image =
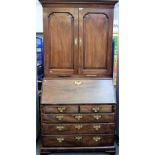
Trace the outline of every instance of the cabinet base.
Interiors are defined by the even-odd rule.
[[[81,153],[86,152],[93,152],[91,153],[95,152],[99,152],[108,153],[110,155],[115,155],[116,151],[116,150],[115,146],[108,146],[106,147],[41,147],[40,151],[41,153],[39,154],[43,155],[47,155],[51,153],[58,153],[73,152],[83,152]]]

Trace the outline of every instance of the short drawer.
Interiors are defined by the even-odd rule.
[[[45,105],[47,106],[42,106],[41,109],[42,113],[46,114],[59,113],[78,113],[79,109],[78,111],[78,106],[74,105],[68,105],[70,106],[66,105],[57,105],[59,106]]]
[[[115,113],[109,113],[105,114],[101,113],[96,113],[98,114],[42,114],[41,117],[42,122],[49,123],[59,123],[80,122],[86,123],[87,122],[91,122],[95,123],[98,122],[103,123],[101,122],[114,123],[115,121]]]
[[[42,139],[42,143],[44,147],[51,147],[68,146],[113,146],[114,144],[114,135],[101,135],[97,134],[99,135],[76,135],[78,136],[74,135],[67,135],[59,136],[61,135],[55,136],[43,136]]]
[[[42,123],[42,135],[52,135],[50,134],[58,135],[75,134],[98,134],[96,133],[105,134],[114,134],[115,130],[115,124],[113,123],[94,123],[90,124],[86,123],[78,124],[80,123],[74,124],[52,124]]]
[[[80,112],[83,113],[92,113],[93,111],[93,113],[108,112],[114,112],[114,106],[112,105],[81,105],[80,108]]]

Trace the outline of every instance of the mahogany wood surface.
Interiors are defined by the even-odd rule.
[[[60,135],[69,134],[67,135],[73,134],[77,135],[82,134],[87,134],[89,129],[89,133],[92,134],[114,134],[115,130],[115,124],[113,123],[93,123],[91,124],[87,123],[79,124],[81,123],[77,124],[76,123],[68,124],[50,124],[42,123],[42,135],[50,135],[52,133],[54,135]]]
[[[43,146],[47,147],[51,146],[55,147],[60,146],[68,146],[66,147],[71,146],[69,147],[74,146],[113,146],[114,144],[114,135],[106,134],[107,135],[99,134],[95,134],[93,135],[77,135],[79,136],[71,135],[63,135],[59,136],[61,135],[49,136],[42,136]],[[59,141],[60,140],[62,141]]]
[[[85,79],[77,80],[62,80],[55,79],[51,80],[45,80],[43,81],[42,92],[42,96],[41,103],[44,104],[98,104],[114,104],[116,103],[115,92],[112,80],[83,80]],[[74,83],[78,82],[77,83],[77,84]],[[79,84],[81,85],[76,85]]]
[[[70,123],[68,122],[73,123],[78,123],[93,122],[95,123],[96,122],[100,123],[105,122],[105,123],[107,122],[111,123],[115,122],[115,113],[105,113],[107,114],[101,113],[97,113],[99,114],[42,114],[41,117],[41,121],[47,123]]]

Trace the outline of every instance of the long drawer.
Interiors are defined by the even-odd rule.
[[[115,124],[113,123],[94,123],[90,124],[86,123],[80,124],[50,124],[42,123],[42,135],[50,135],[52,133],[54,135],[59,134],[57,135],[74,134],[94,134],[98,133],[103,134],[114,134],[115,130]]]
[[[115,121],[115,113],[98,113],[96,114],[42,114],[41,117],[42,122],[49,123],[67,123],[72,122],[70,123],[76,122],[74,123],[79,122],[83,123],[85,122],[89,122],[87,123],[91,122],[95,123],[98,122],[103,123],[101,122],[114,123]]]
[[[58,135],[52,136],[42,136],[42,142],[43,146],[47,147],[51,147],[66,146],[88,146],[86,147],[93,146],[113,146],[114,144],[114,135],[103,135],[97,134],[99,135],[76,135],[78,136],[72,135],[64,135],[62,136]]]

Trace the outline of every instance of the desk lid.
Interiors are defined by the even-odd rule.
[[[60,79],[52,79],[50,80],[45,80],[43,81],[42,90],[42,96],[41,103],[44,104],[94,104],[98,103],[101,104],[116,103],[115,92],[114,86],[113,85],[113,81],[108,79],[102,80],[83,80],[77,79],[79,80],[67,79],[64,80]]]

